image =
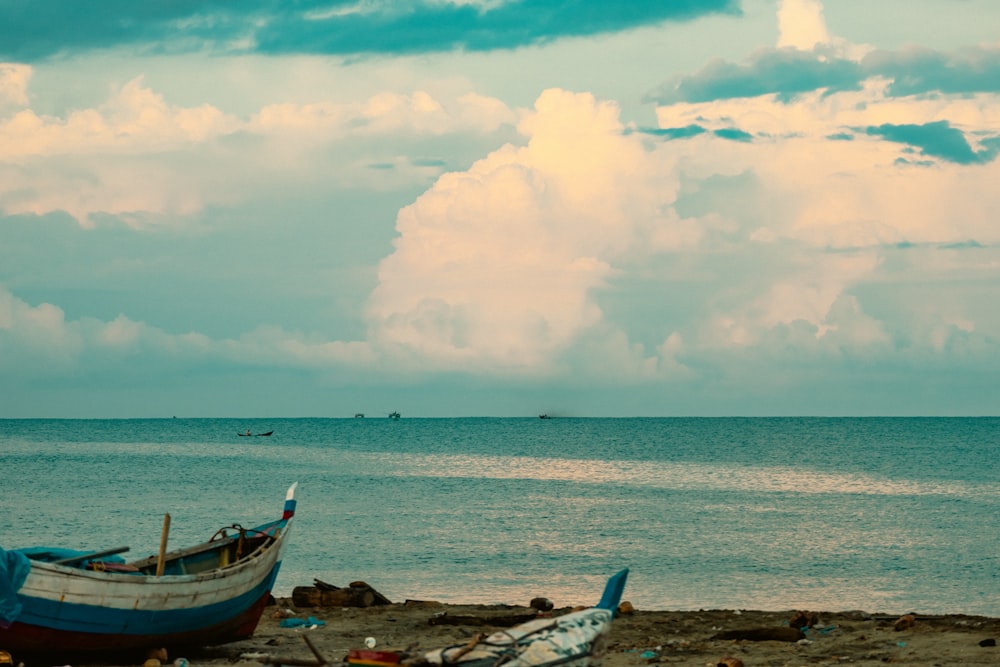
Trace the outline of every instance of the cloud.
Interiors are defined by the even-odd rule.
[[[864,348],[889,341],[882,324],[864,313],[858,299],[847,291],[874,276],[881,261],[877,252],[842,254],[817,253],[787,245],[794,257],[788,266],[765,275],[763,282],[752,284],[744,297],[737,299],[735,307],[723,308],[709,317],[698,340],[711,346],[730,347],[757,347],[771,340],[775,331],[798,332],[798,345],[810,348],[826,337],[836,341],[837,348]]]
[[[672,214],[664,213],[676,191],[676,183],[663,179],[657,156],[647,153],[640,136],[624,133],[615,104],[553,88],[544,92],[518,128],[528,138],[525,147],[505,146],[472,166],[467,172],[447,174],[398,216],[396,249],[379,267],[379,285],[368,304],[372,338],[382,346],[398,348],[437,366],[517,373],[542,373],[552,369],[552,359],[602,318],[592,293],[607,284],[616,262],[681,242],[670,228]]]
[[[778,99],[792,101],[797,95],[818,90],[840,91],[859,89],[863,78],[860,65],[850,60],[817,57],[816,53],[787,49],[758,51],[746,65],[733,64],[718,60],[711,63],[694,75],[679,77],[663,84],[655,91],[647,95],[647,100],[661,104],[671,104],[677,102],[703,102],[736,98],[747,98],[774,94]]]
[[[782,101],[793,102],[798,95],[811,92],[831,93],[861,89],[867,79],[879,79],[891,81],[885,92],[889,97],[907,97],[936,92],[948,94],[1000,92],[1000,46],[981,46],[968,48],[952,55],[918,47],[910,47],[898,52],[879,50],[863,45],[855,45],[829,34],[824,21],[822,3],[818,0],[780,0],[778,14],[779,36],[777,48],[762,49],[753,54],[744,65],[720,60],[712,61],[696,73],[672,78],[647,95],[646,99],[663,105],[679,102],[693,103],[771,95]]]
[[[738,173],[748,169],[772,192],[774,213],[764,214],[756,238],[792,237],[812,245],[848,248],[897,243],[958,243],[973,240],[990,244],[1000,239],[983,208],[983,200],[995,197],[986,183],[997,174],[996,149],[984,138],[1000,136],[1000,121],[996,101],[986,97],[889,98],[884,93],[886,82],[873,81],[857,92],[806,95],[789,104],[770,96],[695,104],[676,104],[657,108],[660,128],[687,128],[694,124],[712,131],[734,126],[755,137],[752,144],[730,142],[728,151],[707,133],[670,141],[676,150],[685,152],[689,168],[708,173]],[[984,165],[980,169],[958,173],[926,170],[914,160],[927,161],[939,168],[948,163]]]
[[[831,39],[822,16],[823,7],[819,0],[779,0],[778,19],[779,38],[778,47],[792,47],[799,50],[811,50],[818,45],[827,44]]]
[[[63,310],[50,304],[43,304],[33,307],[16,297],[0,285],[0,370],[9,375],[36,375],[45,377],[75,369],[77,358],[84,348],[85,342],[79,334],[66,325]]]
[[[386,91],[358,103],[323,102],[303,104],[273,104],[265,107],[245,126],[248,131],[264,134],[301,134],[313,141],[319,136],[329,140],[342,138],[348,135],[359,137],[404,132],[423,135],[436,136],[464,131],[482,133],[494,132],[503,126],[516,124],[517,115],[498,99],[471,92],[462,93],[446,105],[423,90],[408,94]]]
[[[1000,176],[991,140],[1000,134],[997,105],[991,96],[890,97],[887,80],[875,78],[842,92],[811,91],[787,101],[776,94],[658,107],[659,129],[638,133],[620,124],[615,105],[558,89],[545,92],[519,126],[528,144],[502,148],[462,173],[447,174],[398,217],[395,253],[383,261],[369,307],[372,340],[431,367],[507,373],[558,374],[567,366],[584,373],[607,367],[581,359],[614,360],[617,377],[688,379],[718,365],[709,359],[718,351],[757,350],[810,364],[901,358],[961,349],[971,355],[995,348],[996,327],[967,303],[944,324],[911,311],[896,313],[866,293],[870,287],[925,274],[930,281],[949,280],[956,267],[928,268],[926,255],[893,251],[897,248],[938,246],[974,252],[1000,244],[1000,236],[988,212],[1000,208],[1000,197],[988,183]],[[601,303],[638,297],[623,292],[630,281],[653,309],[673,283],[638,279],[654,264],[675,262],[683,252],[687,275],[706,275],[711,296],[688,320],[672,328],[661,321],[660,338],[637,344],[635,324],[613,318]],[[906,162],[906,156],[930,159],[933,169]]]
[[[408,94],[384,92],[355,103],[314,102],[270,104],[246,120],[211,105],[187,106],[172,104],[146,84],[140,75],[116,89],[105,102],[95,107],[70,110],[64,117],[41,115],[30,108],[15,107],[7,116],[0,115],[0,210],[9,215],[66,212],[87,228],[101,215],[117,217],[136,227],[146,227],[165,217],[181,221],[213,205],[229,204],[262,187],[272,187],[283,181],[313,181],[321,171],[331,172],[330,166],[317,167],[317,160],[329,161],[322,148],[338,142],[388,137],[420,137],[487,135],[515,126],[518,114],[495,98],[459,89],[451,99],[439,99],[422,90]],[[26,66],[13,66],[0,70],[0,91],[9,90],[9,99],[26,102],[32,70]],[[392,160],[400,165],[399,178],[424,183],[442,170],[431,161],[415,162],[392,155]],[[350,173],[358,158],[344,155],[344,170]]]
[[[839,380],[847,389],[890,376],[897,387],[912,383],[913,372],[999,371],[1000,311],[987,306],[1000,299],[1000,234],[993,213],[1000,208],[1000,109],[993,79],[996,50],[985,47],[956,54],[872,51],[829,35],[818,2],[788,0],[779,7],[779,47],[759,51],[740,63],[714,62],[689,77],[673,79],[658,93],[655,129],[624,123],[617,103],[586,92],[549,88],[525,111],[452,81],[356,96],[291,96],[237,113],[221,105],[178,104],[138,77],[114,89],[107,101],[51,116],[32,105],[30,66],[0,66],[0,208],[7,215],[3,267],[18,286],[0,289],[0,377],[92,378],[223,370],[298,374],[389,384],[439,378],[482,385],[646,388],[649,396],[737,397],[730,406],[768,389],[785,398]],[[180,33],[178,49],[265,50],[494,48],[680,18],[703,10],[734,11],[734,3],[577,4],[577,27],[554,27],[571,5],[456,3],[403,6],[391,3],[296,5],[295,14],[271,14],[262,4],[220,9],[211,4],[119,7],[132,30],[112,26],[109,40],[41,31],[37,44],[12,39],[10,48],[42,53],[128,44]],[[39,266],[19,249],[43,247],[60,270]],[[379,215],[387,229],[397,210],[395,239],[367,233]],[[204,310],[245,311],[253,313],[210,321]],[[60,224],[73,230],[56,243],[44,236]],[[82,262],[80,249],[104,248],[108,254]],[[161,313],[144,280],[160,282]],[[203,306],[205,284],[224,295]],[[293,40],[302,24],[316,29],[295,46]],[[395,42],[371,40],[377,26]],[[148,228],[190,222],[190,230]],[[535,8],[537,24],[516,13]],[[323,198],[334,187],[349,196]],[[480,29],[501,26],[489,39]]]
[[[0,121],[0,161],[17,161],[40,156],[93,153],[98,152],[116,154],[138,153],[154,150],[167,150],[189,144],[202,142],[212,137],[231,132],[239,126],[237,120],[208,105],[189,108],[168,105],[162,97],[144,85],[139,76],[115,91],[110,99],[99,108],[74,110],[64,119],[40,116],[30,109],[24,109]]]
[[[122,314],[107,322],[90,317],[69,320],[62,309],[48,302],[32,306],[0,285],[0,368],[5,376],[46,377],[73,376],[83,372],[120,373],[129,374],[128,365],[138,358],[159,371],[197,368],[204,363],[320,371],[324,368],[365,365],[370,372],[376,372],[378,364],[365,342],[331,341],[266,325],[234,339],[212,339],[198,332],[172,333],[145,323],[135,321]]]
[[[684,0],[669,2],[608,3],[596,0],[500,0],[482,3],[411,0],[406,2],[308,1],[287,5],[258,0],[237,3],[197,2],[156,4],[109,2],[89,8],[63,0],[40,0],[29,5],[7,4],[0,11],[0,58],[28,62],[53,56],[123,47],[141,53],[207,51],[218,53],[323,54],[410,54],[456,50],[479,51],[515,48],[559,39],[617,32],[668,21],[683,21],[714,13],[738,13],[738,0]]]
[[[908,124],[900,125],[887,123],[874,127],[867,128],[866,132],[871,135],[881,136],[889,140],[917,147],[923,155],[940,158],[961,164],[989,162],[997,156],[998,146],[993,145],[978,152],[972,150],[962,131],[952,127],[947,121],[937,121],[920,125]]]
[[[1000,45],[967,48],[956,53],[943,53],[924,48],[912,47],[898,52],[876,51],[866,56],[862,64],[868,76],[880,76],[891,80],[892,84],[887,91],[889,95],[902,97],[921,94],[933,91],[949,94],[978,93],[1000,93]]]
[[[28,102],[28,85],[33,71],[30,66],[13,63],[0,63],[0,111],[9,106],[26,106]]]

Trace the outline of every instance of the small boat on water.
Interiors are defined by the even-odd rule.
[[[537,618],[512,628],[500,630],[474,643],[466,643],[432,651],[407,664],[413,667],[433,665],[471,667],[492,667],[499,665],[506,667],[599,667],[606,653],[608,634],[620,603],[628,573],[627,567],[611,577],[607,583],[601,599],[595,607],[557,617]]]
[[[401,416],[399,412],[396,411],[392,411],[394,412],[389,413],[388,417],[393,420],[399,420]]]
[[[169,514],[165,518],[159,553],[127,563],[118,555],[129,550],[127,546],[95,552],[75,552],[65,549],[34,548],[0,551],[0,647],[9,652],[74,656],[78,661],[82,653],[115,653],[159,647],[175,648],[214,645],[245,639],[253,635],[281,565],[281,555],[296,508],[295,483],[288,489],[281,518],[247,529],[236,523],[219,529],[207,542],[167,553]]]
[[[273,430],[268,432],[253,434],[249,430],[245,433],[239,433],[236,435],[243,437],[248,437],[252,436],[261,437],[270,436],[273,434]]]

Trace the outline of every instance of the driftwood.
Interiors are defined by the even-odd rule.
[[[440,614],[432,616],[429,620],[429,625],[463,625],[482,626],[511,627],[536,619],[538,614],[533,612],[507,615],[462,615]]]
[[[269,655],[257,658],[259,662],[268,665],[296,667],[322,667],[328,664],[327,660],[312,643],[308,636],[304,635],[301,636],[315,657],[314,659],[303,659],[284,657],[277,657]]]
[[[814,612],[801,611],[797,611],[789,621],[789,626],[793,628],[801,629],[805,627],[811,628],[816,626],[819,622],[818,614]]]
[[[360,581],[352,582],[348,587],[340,587],[315,579],[313,586],[298,586],[293,589],[292,596],[293,604],[298,607],[369,607],[377,605],[387,605],[391,603],[387,598],[364,582]]]
[[[719,661],[715,667],[744,667],[744,664],[742,660],[738,658],[730,656],[723,656]]]
[[[775,628],[758,628],[742,630],[735,630],[720,632],[713,636],[712,639],[723,640],[773,641],[796,642],[806,637],[799,629],[790,627],[777,627]]]

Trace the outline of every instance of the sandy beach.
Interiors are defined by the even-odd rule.
[[[609,640],[604,667],[636,667],[648,665],[715,666],[729,658],[740,660],[744,666],[863,665],[963,666],[1000,664],[1000,649],[994,645],[1000,634],[1000,619],[967,615],[915,616],[911,622],[898,623],[900,617],[859,612],[809,612],[813,625],[800,640],[790,625],[797,613],[738,610],[657,611],[637,609],[616,618]],[[349,650],[365,648],[365,638],[374,637],[376,648],[402,650],[413,656],[435,648],[465,643],[478,633],[489,633],[537,611],[528,606],[468,605],[442,604],[431,601],[408,601],[372,607],[295,607],[290,598],[280,598],[265,614],[253,639],[183,655],[193,667],[235,665],[249,667],[269,660],[276,664],[316,659],[303,637],[307,636],[320,655],[330,664],[344,663]],[[305,625],[282,627],[285,618]],[[571,608],[554,608],[551,615],[567,613]],[[181,656],[168,656],[170,662]]]

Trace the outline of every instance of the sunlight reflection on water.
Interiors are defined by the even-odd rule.
[[[925,482],[886,479],[864,474],[836,474],[781,467],[761,467],[683,463],[635,462],[547,458],[443,455],[371,454],[365,456],[381,474],[397,476],[454,477],[545,480],[595,484],[621,484],[674,490],[705,489],[818,494],[837,493],[883,495],[942,495],[972,497],[982,494],[1000,494],[1000,484],[971,485],[959,482]]]

